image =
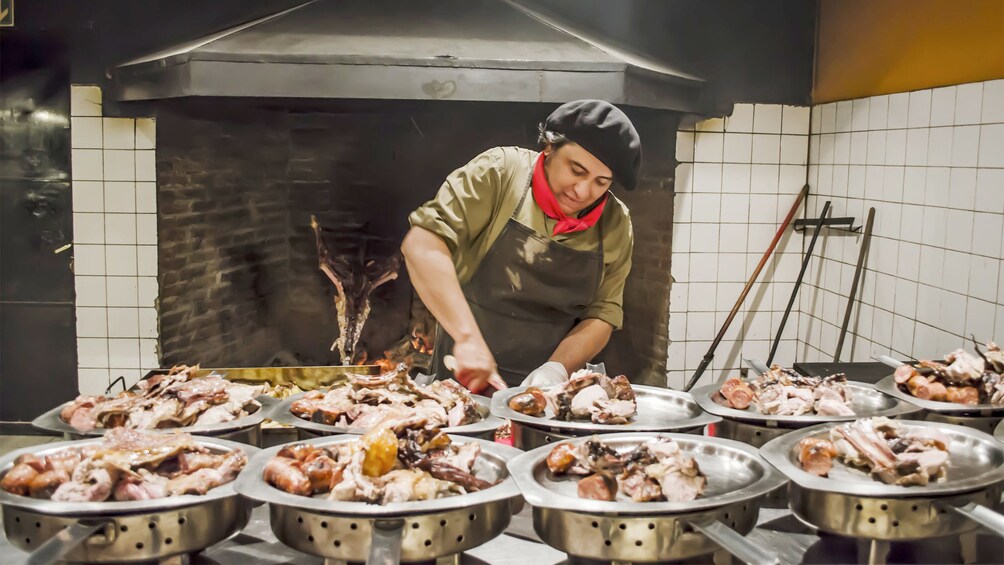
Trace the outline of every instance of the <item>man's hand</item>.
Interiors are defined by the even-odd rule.
[[[548,387],[560,384],[568,380],[569,376],[565,367],[562,363],[554,361],[550,361],[531,372],[521,384],[521,386],[525,386]]]
[[[481,392],[488,386],[489,380],[496,372],[496,363],[493,356],[486,343],[481,339],[472,339],[456,343],[453,349],[454,365],[452,369],[457,380],[472,392],[476,394]]]

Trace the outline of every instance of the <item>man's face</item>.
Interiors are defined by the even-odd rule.
[[[545,173],[549,184],[562,212],[568,216],[574,216],[595,202],[609,189],[612,181],[612,171],[584,148],[573,142],[569,142],[556,149],[551,145],[546,146],[543,152],[545,156]]]

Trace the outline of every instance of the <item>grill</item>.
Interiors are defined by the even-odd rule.
[[[237,495],[231,482],[201,496],[187,495],[140,501],[78,502],[63,502],[31,498],[0,491],[0,505],[2,509],[5,534],[10,543],[22,550],[48,556],[44,561],[59,559],[75,562],[112,562],[157,560],[198,551],[223,540],[244,527],[250,518],[251,506]],[[0,458],[0,474],[9,471],[17,457],[27,453],[42,456],[67,448],[101,443],[101,438],[53,443],[17,450]],[[236,442],[214,438],[196,437],[196,442],[218,454],[240,448],[252,456],[258,450]],[[66,542],[55,539],[58,533]]]
[[[676,440],[683,452],[696,458],[699,468],[709,477],[705,494],[692,501],[676,502],[597,501],[578,498],[576,481],[563,477],[555,477],[546,467],[546,458],[552,448],[546,445],[519,456],[508,464],[527,502],[533,506],[534,529],[545,543],[579,558],[621,562],[654,562],[690,559],[725,549],[748,563],[775,563],[776,557],[747,541],[744,537],[756,525],[760,499],[785,483],[783,476],[764,461],[752,447],[734,441],[684,434],[624,433],[603,436],[602,441],[621,453],[653,438],[664,437]]]
[[[792,432],[770,442],[761,450],[764,457],[791,480],[789,506],[797,518],[825,532],[866,540],[869,544],[868,563],[884,563],[890,543],[969,533],[983,525],[1004,536],[1004,517],[991,510],[999,507],[1004,483],[1004,446],[987,434],[965,427],[922,421],[904,423],[906,429],[931,426],[951,439],[948,474],[945,481],[924,486],[906,486],[888,485],[875,480],[835,459],[829,477],[819,477],[803,471],[798,464],[797,444],[806,437],[826,438],[837,424],[827,424]]]
[[[300,440],[336,435],[349,434],[362,434],[369,430],[364,429],[335,426],[307,420],[297,417],[290,412],[290,406],[307,393],[301,393],[289,397],[272,408],[266,417],[278,423],[295,427]],[[488,398],[478,395],[470,395],[479,405],[479,409],[482,419],[478,422],[461,426],[446,427],[441,430],[448,434],[487,439],[493,439],[495,430],[504,423],[501,419],[493,416],[490,412]]]
[[[491,488],[469,494],[424,501],[417,501],[379,505],[360,502],[331,501],[324,497],[308,497],[291,494],[273,487],[263,480],[263,468],[283,446],[265,449],[252,459],[235,484],[235,489],[245,497],[269,503],[272,530],[281,542],[300,551],[330,559],[373,563],[412,562],[457,555],[500,535],[509,524],[512,514],[521,510],[522,499],[514,481],[509,477],[506,461],[520,452],[512,448],[476,438],[451,436],[455,443],[478,442],[482,449],[474,473],[485,481],[502,481]],[[358,440],[358,436],[343,436],[317,438],[303,443],[324,447]]]
[[[511,398],[526,391],[527,387],[516,387],[497,392],[491,399],[491,414],[512,421],[514,444],[519,449],[529,450],[562,440],[599,434],[626,432],[675,432],[701,434],[704,426],[720,421],[718,417],[705,413],[688,393],[680,391],[641,385],[632,385],[636,398],[638,408],[636,417],[628,424],[598,424],[582,421],[562,421],[549,418],[530,416],[511,410],[507,404]]]

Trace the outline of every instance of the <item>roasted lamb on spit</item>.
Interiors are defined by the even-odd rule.
[[[508,404],[509,408],[526,415],[543,417],[553,414],[554,418],[567,421],[588,419],[597,424],[627,424],[637,413],[637,404],[634,391],[626,377],[622,375],[611,378],[599,373],[581,370],[574,373],[568,381],[560,385],[544,390],[537,387],[529,387],[526,391],[511,398]]]
[[[738,378],[730,378],[724,382],[714,400],[718,403],[731,408],[745,410],[752,406],[760,414],[794,416],[806,414],[845,416],[854,414],[850,407],[851,401],[851,392],[846,386],[846,377],[842,374],[836,374],[824,377],[805,377],[790,369],[774,365],[769,372],[745,382]]]
[[[195,378],[199,366],[175,366],[166,374],[155,375],[138,383],[135,391],[125,391],[114,397],[80,395],[62,409],[60,418],[80,432],[88,432],[96,428],[109,428],[156,429],[215,424],[231,421],[249,414],[261,408],[261,404],[254,398],[266,392],[267,385],[249,385],[232,382],[214,374]]]
[[[247,462],[247,455],[240,449],[221,454],[214,453],[196,443],[188,433],[156,434],[123,428],[115,428],[106,433],[101,444],[66,449],[46,456],[21,455],[0,482],[0,488],[14,494],[58,501],[79,502],[145,500],[185,494],[204,494],[213,488],[231,482]]]
[[[432,428],[460,426],[480,421],[482,417],[475,402],[466,388],[452,380],[435,381],[428,386],[420,387],[407,375],[407,367],[402,364],[390,372],[376,376],[348,374],[349,383],[326,390],[317,390],[309,392],[290,406],[291,413],[300,418],[330,425],[334,425],[363,430],[373,427],[386,418],[421,417]]]
[[[707,481],[706,476],[702,474],[695,459],[683,453],[677,443],[668,438],[656,437],[627,452],[619,453],[595,437],[589,440],[574,444],[567,442],[557,444],[548,455],[546,463],[550,471],[556,475],[570,475],[583,477],[578,482],[578,496],[582,498],[610,501],[615,500],[619,492],[636,502],[662,501],[679,502],[692,500],[703,494]]]
[[[434,499],[482,490],[494,485],[475,476],[475,463],[481,451],[481,446],[473,442],[458,445],[440,431],[427,428],[424,418],[414,416],[403,419],[388,419],[357,440],[330,447],[319,447],[307,444],[297,444],[284,447],[265,467],[263,477],[266,482],[284,491],[304,496],[325,495],[331,500],[364,502],[380,504]]]
[[[833,466],[833,458],[837,457],[847,465],[865,470],[874,478],[888,484],[905,485],[926,485],[930,482],[944,480],[948,465],[950,440],[943,434],[932,428],[910,428],[896,421],[882,417],[862,419],[835,427],[830,432],[829,439],[807,437],[799,443],[799,461],[805,471],[820,476],[827,476]]]
[[[989,342],[985,353],[976,345],[977,357],[959,349],[945,356],[943,361],[922,360],[915,366],[903,364],[894,372],[894,379],[900,389],[917,398],[928,400],[973,405],[985,403],[994,404],[1004,404],[1004,353],[996,343]]]

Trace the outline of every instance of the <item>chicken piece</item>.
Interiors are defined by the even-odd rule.
[[[661,488],[658,482],[647,476],[641,466],[632,466],[624,471],[618,478],[620,490],[629,496],[635,502],[645,502],[662,500],[663,496]]]
[[[578,481],[577,492],[579,497],[594,500],[611,501],[615,499],[617,491],[617,483],[613,476],[607,472],[599,472]]]
[[[833,464],[833,458],[838,454],[832,442],[824,439],[814,438],[809,437],[802,440],[799,444],[799,461],[805,471],[818,476],[827,476]]]
[[[601,399],[596,401],[592,413],[592,422],[605,425],[624,424],[628,423],[637,413],[637,406],[635,400],[607,400]]]
[[[984,356],[987,365],[987,369],[999,374],[1004,374],[1004,352],[995,342],[990,342],[986,344],[988,349]]]
[[[473,442],[468,442],[454,448],[454,453],[441,457],[441,460],[450,465],[465,472],[473,472],[474,468],[474,464],[481,452],[481,446]]]
[[[671,502],[681,502],[695,499],[703,493],[708,479],[701,473],[696,462],[693,458],[682,456],[663,459],[658,463],[646,466],[644,470],[645,474],[659,483],[664,497]]]
[[[548,403],[543,391],[536,387],[530,387],[524,392],[514,396],[510,399],[508,404],[509,408],[517,412],[531,416],[538,416],[543,415]]]
[[[277,454],[277,457],[285,457],[299,461],[308,461],[313,458],[325,454],[324,450],[318,447],[308,444],[295,444],[282,447]]]
[[[815,414],[829,416],[854,416],[853,410],[842,401],[829,397],[824,397],[816,401],[814,407]]]
[[[554,446],[546,459],[546,464],[551,472],[557,474],[562,474],[568,471],[571,466],[576,462],[576,451],[573,445],[567,442],[563,442]]]
[[[30,491],[30,486],[33,480],[40,475],[39,470],[31,464],[23,462],[14,465],[4,476],[0,482],[0,486],[4,491],[23,496],[27,496]]]
[[[240,448],[228,453],[224,460],[218,468],[201,468],[190,474],[180,476],[169,480],[166,486],[168,495],[191,494],[204,494],[213,488],[231,482],[247,463],[247,456]]]
[[[579,391],[572,397],[570,406],[573,417],[582,418],[586,418],[590,417],[594,409],[595,403],[600,400],[608,400],[609,396],[602,386],[597,384],[586,387]]]
[[[980,403],[979,398],[979,392],[977,388],[973,386],[947,386],[945,399],[949,402],[970,405],[975,405]]]
[[[945,356],[945,361],[949,364],[943,371],[946,385],[963,386],[973,385],[978,382],[985,368],[984,360],[974,356],[961,349],[959,349]]]
[[[610,397],[619,400],[635,400],[636,396],[630,382],[625,375],[619,375],[611,379],[611,383],[615,392]]]
[[[753,400],[753,390],[739,378],[731,378],[725,381],[720,389],[722,396],[727,400],[730,407],[741,410],[747,409]]]
[[[313,485],[296,460],[278,456],[271,459],[266,465],[263,471],[263,479],[269,484],[289,493],[307,496],[313,492]]]
[[[371,479],[363,473],[362,467],[366,454],[364,450],[357,449],[351,456],[342,473],[342,480],[332,486],[329,496],[330,500],[375,502],[379,501],[383,495],[379,486]]]
[[[905,384],[919,374],[913,366],[906,364],[902,364],[894,371],[894,379],[897,384]]]
[[[31,497],[36,498],[49,499],[58,487],[64,483],[70,481],[70,476],[67,472],[60,470],[50,470],[37,475],[29,482],[29,493]]]
[[[114,487],[112,497],[116,500],[122,501],[131,500],[148,500],[167,497],[167,489],[168,479],[158,474],[153,473],[141,468],[136,475],[125,474]]]
[[[107,500],[111,494],[119,473],[116,469],[108,469],[90,466],[85,463],[78,467],[71,480],[62,484],[53,492],[51,499],[55,501],[80,502],[90,502]]]
[[[330,490],[333,483],[340,481],[339,473],[344,465],[340,465],[333,459],[326,455],[320,455],[303,464],[301,468],[308,479],[314,493],[326,492]]]
[[[916,375],[907,382],[907,388],[910,394],[920,399],[936,401],[945,401],[947,397],[947,390],[945,386],[938,382],[932,382],[924,376]]]

